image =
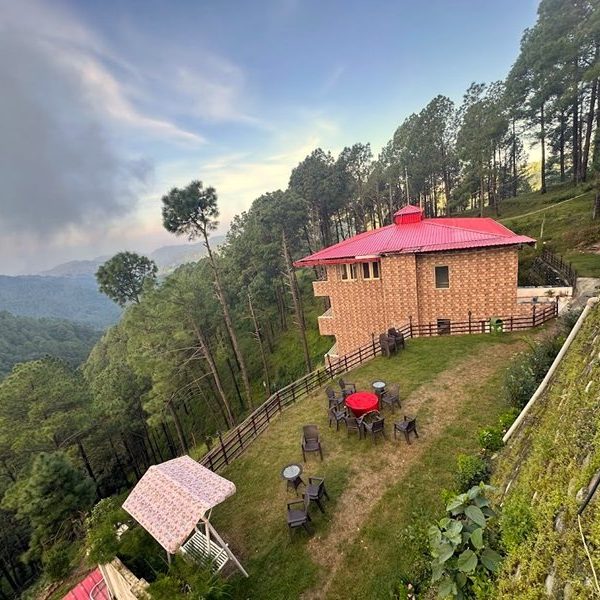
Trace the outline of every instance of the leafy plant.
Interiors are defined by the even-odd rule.
[[[502,432],[505,433],[510,427],[516,419],[520,412],[518,409],[514,408],[501,414],[498,420],[498,424]]]
[[[72,553],[71,549],[71,545],[64,542],[59,542],[42,553],[42,562],[45,573],[51,581],[57,581],[63,579],[69,572],[71,568]]]
[[[480,483],[487,481],[489,474],[489,466],[486,460],[480,456],[460,454],[457,459],[457,474],[456,476],[458,491],[463,492]]]
[[[499,450],[503,446],[502,435],[502,430],[498,427],[487,427],[479,431],[478,437],[479,443],[482,448],[487,451],[492,452]]]
[[[459,600],[474,597],[476,587],[481,587],[481,582],[486,580],[497,571],[502,558],[494,548],[496,541],[494,533],[490,526],[490,521],[496,517],[485,494],[493,488],[484,484],[480,484],[453,498],[446,507],[448,515],[428,529],[431,556],[434,558],[431,563],[432,571],[432,583],[438,585],[438,598],[454,598]]]

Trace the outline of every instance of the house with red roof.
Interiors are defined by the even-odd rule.
[[[395,213],[392,224],[358,234],[295,262],[295,267],[322,266],[326,278],[313,283],[315,296],[329,296],[330,308],[318,319],[320,334],[335,336],[336,343],[330,354],[341,356],[371,341],[372,335],[387,331],[391,327],[400,327],[408,323],[434,325],[441,332],[449,331],[452,321],[478,320],[521,315],[531,310],[529,306],[517,303],[518,251],[523,245],[536,243],[532,238],[516,234],[491,218],[424,218],[422,210],[416,206],[408,205]]]

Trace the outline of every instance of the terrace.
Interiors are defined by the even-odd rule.
[[[237,494],[213,511],[213,523],[242,560],[250,579],[232,578],[236,598],[349,598],[386,597],[400,581],[418,582],[426,578],[426,530],[430,521],[440,516],[443,510],[442,491],[454,488],[457,455],[476,451],[478,430],[493,423],[507,407],[500,391],[503,374],[509,361],[526,346],[526,337],[539,336],[539,329],[523,333],[511,333],[410,339],[405,350],[390,359],[376,358],[344,376],[360,389],[369,390],[375,379],[400,384],[401,410],[383,409],[387,439],[360,439],[354,434],[347,435],[344,425],[328,428],[327,401],[322,388],[282,412],[238,458],[219,472],[236,485]],[[324,476],[330,500],[324,500],[324,514],[311,504],[311,536],[301,529],[289,532],[286,523],[286,502],[296,497],[281,476],[281,469],[290,462],[303,465],[302,478]],[[311,453],[303,463],[300,442],[303,424],[317,423],[323,446],[324,460]],[[401,435],[394,441],[392,423],[406,415],[416,416],[420,438],[408,446]]]

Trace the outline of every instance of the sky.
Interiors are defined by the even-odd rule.
[[[459,103],[469,83],[503,79],[517,56],[522,31],[536,22],[536,0],[400,0],[356,2],[352,0],[174,0],[0,0],[0,274],[35,273],[66,261],[92,258],[126,250],[149,252],[163,245],[185,243],[162,229],[161,197],[196,178],[217,189],[221,214],[218,234],[225,233],[233,216],[247,209],[261,193],[286,188],[291,170],[317,146],[336,154],[347,145],[370,142],[375,156],[405,118],[441,93]]]

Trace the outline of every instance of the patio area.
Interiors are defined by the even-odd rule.
[[[379,379],[399,386],[401,409],[383,407],[386,438],[359,439],[355,433],[347,434],[344,424],[328,426],[328,402],[324,388],[290,408],[267,429],[240,458],[221,473],[236,484],[237,495],[214,509],[213,522],[238,554],[250,576],[248,580],[232,579],[238,598],[349,598],[386,597],[400,579],[415,581],[426,572],[426,531],[430,520],[439,517],[443,507],[440,492],[453,487],[456,455],[477,451],[477,430],[493,423],[506,407],[499,391],[504,370],[514,355],[526,347],[526,337],[539,335],[539,330],[521,334],[455,336],[411,340],[404,351],[391,359],[377,358],[344,377],[356,384],[356,390],[372,392],[372,383]],[[304,487],[298,487],[298,497],[282,476],[282,469],[291,464],[301,465],[304,482],[310,477],[324,477],[329,498],[323,501],[324,514],[314,503],[310,504],[310,534],[300,528],[289,532],[286,522],[286,502],[301,497]],[[303,461],[301,442],[303,425],[317,424],[323,453],[309,452]],[[419,438],[412,436],[410,446],[401,434],[394,440],[393,422],[406,414],[417,418]]]

